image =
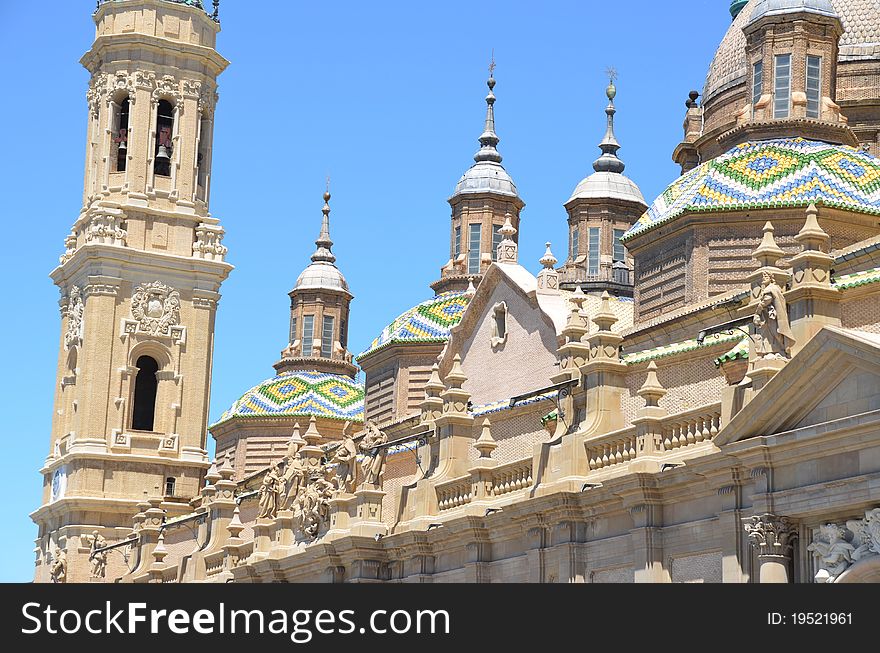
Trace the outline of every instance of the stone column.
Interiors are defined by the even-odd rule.
[[[766,513],[744,519],[744,528],[748,534],[750,543],[754,546],[758,554],[759,566],[759,583],[789,583],[792,542],[797,536],[797,527],[789,518]]]

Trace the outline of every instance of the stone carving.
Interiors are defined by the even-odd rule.
[[[323,526],[329,520],[329,501],[336,492],[336,486],[328,477],[333,478],[334,476],[330,468],[325,466],[320,470],[312,472],[309,476],[308,481],[301,489],[293,504],[294,530],[301,532],[307,539],[315,539]]]
[[[66,583],[67,565],[67,556],[66,551],[56,548],[54,560],[50,569],[50,577],[53,583]]]
[[[855,549],[853,545],[846,541],[846,528],[833,524],[826,524],[817,529],[819,535],[814,535],[813,542],[807,547],[818,560],[820,568],[815,577],[816,582],[824,583],[831,582],[844,571],[852,562],[852,554]]]
[[[790,519],[770,514],[754,515],[745,522],[744,528],[752,545],[757,549],[759,557],[770,556],[789,557],[793,541],[797,536],[797,530],[795,525]]]
[[[107,546],[106,540],[96,529],[93,533],[91,548],[89,558],[91,565],[91,578],[103,578],[106,576],[107,556],[107,551],[100,550]]]
[[[71,287],[69,294],[67,314],[68,321],[65,336],[65,350],[69,350],[73,346],[77,346],[82,342],[83,330],[83,321],[84,307],[81,289],[75,285]]]
[[[136,88],[141,88],[151,90],[154,88],[156,81],[155,73],[151,71],[139,70],[134,72],[134,84]]]
[[[845,526],[834,524],[826,524],[814,530],[813,540],[808,549],[816,558],[819,569],[814,578],[816,582],[825,583],[833,582],[854,563],[867,557],[880,555],[880,507],[865,511],[865,517],[860,520],[847,520]]]
[[[788,359],[788,350],[795,341],[790,327],[787,310],[787,305],[782,289],[768,272],[764,272],[758,304],[752,322],[756,326],[755,349],[758,358]]]
[[[214,111],[216,104],[219,99],[219,95],[216,91],[206,87],[202,87],[198,100],[198,108],[199,112],[208,117],[213,116]]]
[[[281,479],[278,473],[278,463],[271,466],[265,475],[259,493],[259,505],[260,511],[258,515],[259,518],[276,518],[281,493],[283,489]]]
[[[106,73],[98,73],[92,77],[86,94],[86,98],[88,103],[91,116],[97,120],[99,113],[101,100],[106,92]]]
[[[71,233],[66,237],[64,242],[65,248],[65,252],[59,258],[60,263],[63,264],[72,258],[77,248],[77,237],[75,233]]]
[[[131,312],[137,324],[137,330],[154,335],[160,335],[171,336],[171,327],[180,324],[180,297],[178,292],[171,287],[157,281],[152,283],[142,284],[136,287],[132,300]]]
[[[178,110],[182,108],[181,100],[182,96],[176,79],[171,75],[165,75],[160,79],[155,80],[155,87],[152,93],[152,103],[154,106],[158,105],[159,101],[164,99],[170,101]]]
[[[131,77],[125,72],[117,72],[114,80],[112,83],[112,90],[108,101],[112,101],[114,95],[118,92],[122,91],[127,95],[130,102],[133,104],[136,98],[135,93],[135,84]]]
[[[379,429],[373,420],[367,420],[366,425],[366,431],[359,444],[360,449],[364,456],[362,467],[364,483],[381,488],[387,452],[387,447],[382,446],[388,442],[386,434]]]
[[[334,452],[332,460],[336,465],[335,473],[338,480],[338,487],[341,492],[349,493],[353,493],[358,483],[357,446],[349,433],[350,422],[346,421],[342,430],[343,439],[340,445]]]
[[[192,246],[193,256],[198,258],[222,261],[228,250],[227,246],[222,245],[222,240],[224,236],[224,230],[220,227],[209,225],[202,223],[197,226],[195,232],[195,241]]]
[[[102,244],[108,244],[126,246],[127,231],[124,227],[124,218],[121,213],[117,214],[100,212],[92,215],[86,228],[85,235],[86,243],[95,242]]]

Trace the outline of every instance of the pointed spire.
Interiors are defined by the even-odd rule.
[[[491,426],[489,418],[485,417],[481,424],[481,434],[474,444],[474,448],[479,452],[479,458],[484,459],[490,459],[492,452],[499,446],[491,434]]]
[[[327,183],[327,189],[323,195],[324,203],[322,210],[323,216],[321,230],[317,240],[315,242],[317,248],[315,252],[311,257],[312,262],[323,262],[334,263],[336,258],[331,250],[333,243],[330,237],[329,226],[329,216],[330,212],[329,201],[331,197],[329,190],[329,177]]]
[[[607,291],[603,291],[601,298],[601,303],[599,311],[591,320],[595,323],[600,331],[610,331],[612,326],[619,320],[611,308],[610,303],[610,296]]]
[[[761,267],[771,267],[776,266],[778,260],[784,256],[784,252],[777,244],[773,235],[775,230],[771,222],[767,221],[763,228],[763,236],[758,248],[752,254],[753,258],[757,260]]]
[[[516,228],[512,225],[510,212],[505,213],[505,221],[499,232],[502,236],[502,241],[499,243],[496,254],[496,261],[499,263],[518,263],[518,257],[517,244],[512,238],[517,232]]]
[[[647,370],[647,376],[645,382],[637,392],[639,396],[645,399],[646,406],[651,407],[657,407],[659,401],[667,392],[660,382],[657,376],[657,366],[653,359],[649,364]]]
[[[830,236],[823,230],[818,221],[818,210],[815,203],[811,202],[805,212],[806,216],[805,224],[795,237],[796,240],[803,245],[804,250],[817,251],[824,251],[830,240]]]
[[[607,117],[607,128],[603,139],[599,146],[602,152],[601,156],[593,162],[593,167],[596,172],[603,172],[622,173],[626,165],[616,156],[620,146],[614,134],[613,121],[616,110],[612,101],[616,95],[616,88],[614,84],[617,74],[613,68],[608,68],[609,84],[606,89],[606,93],[609,103],[605,110]]]
[[[543,266],[544,268],[549,269],[553,268],[558,261],[551,251],[550,248],[551,242],[545,242],[546,250],[544,255],[539,261]]]
[[[484,130],[479,139],[481,146],[480,150],[474,155],[474,160],[478,162],[483,161],[489,161],[501,163],[502,158],[496,147],[500,140],[495,131],[494,104],[496,99],[493,92],[496,82],[493,76],[495,65],[493,52],[492,59],[489,68],[490,75],[487,81],[489,91],[486,97],[487,109]]]

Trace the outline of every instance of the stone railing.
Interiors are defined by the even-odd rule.
[[[532,472],[532,458],[518,461],[501,466],[492,471],[492,477],[491,496],[499,496],[531,486],[533,481]]]
[[[721,404],[717,403],[670,416],[664,419],[663,430],[663,451],[669,451],[714,439],[720,428]]]
[[[217,575],[223,571],[224,567],[224,561],[226,556],[225,551],[221,550],[209,554],[205,556],[204,560],[206,567],[206,576],[210,578],[211,577]]]
[[[440,511],[448,510],[469,503],[472,499],[472,486],[471,477],[469,476],[452,480],[436,487],[438,505]]]
[[[590,470],[597,470],[630,461],[636,457],[636,427],[631,427],[626,429],[613,432],[586,443],[588,462]]]

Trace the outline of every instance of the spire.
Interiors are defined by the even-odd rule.
[[[607,172],[620,173],[624,172],[625,164],[616,156],[620,146],[615,137],[613,127],[613,121],[616,110],[612,101],[616,95],[616,88],[614,84],[617,74],[613,68],[609,68],[607,72],[609,77],[609,84],[606,89],[606,93],[609,103],[605,110],[607,117],[607,128],[603,139],[599,146],[603,154],[593,162],[593,167],[596,172]]]
[[[493,52],[492,59],[489,68],[490,75],[487,81],[489,91],[486,97],[487,109],[484,130],[479,139],[481,146],[480,150],[475,154],[474,159],[476,162],[489,161],[500,163],[502,158],[496,147],[500,140],[495,132],[494,105],[496,99],[493,92],[496,82],[493,76],[495,65]]]
[[[323,195],[324,201],[324,205],[322,209],[323,216],[321,230],[317,240],[315,242],[317,248],[315,252],[311,257],[312,262],[321,262],[334,263],[336,259],[335,255],[331,251],[333,243],[330,238],[329,227],[329,215],[330,211],[329,202],[331,195],[329,191],[329,177],[327,183],[327,189]]]

